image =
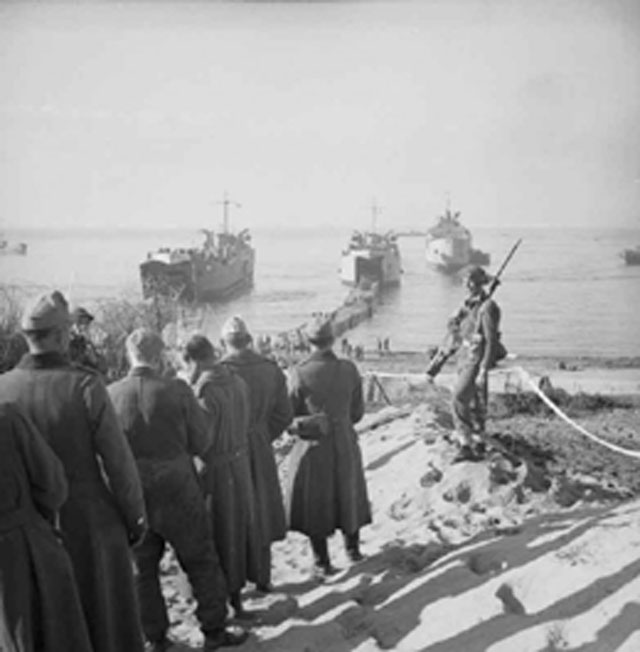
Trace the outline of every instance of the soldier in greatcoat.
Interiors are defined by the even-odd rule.
[[[60,510],[60,529],[71,558],[94,652],[140,652],[143,648],[138,606],[134,585],[130,545],[140,539],[146,527],[142,488],[131,451],[120,427],[103,382],[95,371],[70,364],[67,357],[70,320],[68,305],[62,294],[58,291],[38,297],[24,314],[22,326],[30,351],[14,369],[0,376],[0,394],[5,400],[17,403],[46,439],[63,464],[69,486],[69,497]]]
[[[496,363],[500,343],[499,326],[501,315],[500,309],[493,299],[487,297],[483,287],[492,280],[482,267],[476,266],[471,268],[466,277],[468,295],[459,313],[459,337],[462,342],[457,354],[457,374],[452,393],[452,413],[458,441],[460,449],[455,461],[473,461],[481,458],[486,445],[484,441],[485,414],[487,399],[488,372]]]
[[[359,543],[359,529],[372,521],[360,449],[354,427],[364,414],[361,378],[356,366],[349,360],[337,358],[332,349],[334,338],[331,322],[322,318],[311,323],[307,331],[307,337],[312,347],[312,354],[292,368],[290,379],[290,395],[295,416],[292,431],[300,435],[290,454],[289,484],[286,495],[290,529],[306,534],[310,539],[315,561],[315,572],[320,576],[335,573],[328,554],[327,538],[337,529],[342,531],[348,556],[353,562],[362,559]]]
[[[203,335],[194,335],[185,345],[183,355],[189,380],[200,405],[204,410],[213,435],[213,442],[205,454],[204,486],[211,512],[214,540],[227,581],[231,604],[237,618],[251,617],[242,606],[241,591],[249,577],[256,574],[260,551],[260,542],[257,533],[255,502],[249,457],[248,432],[250,413],[248,387],[241,377],[226,366],[215,362],[215,353],[211,342]]]
[[[68,488],[62,464],[35,428],[16,406],[2,403],[0,407],[0,650],[27,652],[91,652],[91,646],[70,560],[53,527],[56,513],[67,498]]]
[[[163,652],[172,646],[168,636],[169,622],[159,580],[159,565],[169,543],[174,550],[178,561],[187,575],[197,603],[196,612],[205,640],[204,652],[210,652],[223,646],[240,644],[247,638],[246,631],[236,632],[226,628],[228,594],[225,580],[214,545],[203,492],[194,462],[194,456],[203,459],[211,444],[211,435],[203,413],[187,383],[178,378],[165,378],[160,374],[164,344],[160,336],[152,331],[140,328],[132,332],[126,340],[126,348],[131,368],[128,376],[109,386],[109,392],[122,427],[131,445],[142,481],[149,522],[149,528],[135,552],[138,573],[137,584],[142,616],[142,627],[153,652]]]
[[[292,420],[292,412],[286,389],[286,378],[277,363],[256,353],[252,348],[252,337],[245,323],[240,317],[234,316],[223,325],[222,335],[227,351],[221,362],[238,373],[248,385],[251,408],[249,424],[249,447],[251,468],[257,507],[258,529],[261,541],[261,559],[257,576],[251,579],[255,582],[258,590],[268,592],[271,588],[271,542],[285,538],[286,526],[282,495],[272,443],[285,430]]]

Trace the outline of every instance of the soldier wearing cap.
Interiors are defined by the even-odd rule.
[[[83,307],[77,307],[71,313],[72,324],[71,329],[71,336],[69,346],[69,356],[71,361],[81,365],[98,371],[103,374],[107,374],[107,366],[105,358],[98,350],[92,339],[90,329],[91,325],[94,320],[94,316]]]
[[[488,297],[484,287],[491,281],[491,277],[480,266],[473,266],[465,277],[468,295],[458,314],[459,334],[462,344],[457,353],[457,374],[452,394],[452,412],[460,449],[456,460],[462,461],[467,460],[472,461],[481,457],[485,449],[484,434],[488,373],[497,361],[499,345],[499,327],[501,312],[495,301]]]
[[[70,320],[67,302],[59,291],[40,296],[25,312],[21,325],[30,351],[14,369],[0,376],[0,395],[6,400],[17,403],[41,432],[63,464],[69,487],[69,497],[60,510],[60,526],[73,566],[94,652],[142,651],[143,647],[129,546],[138,541],[144,533],[146,525],[142,488],[131,451],[122,431],[102,380],[92,371],[70,365],[67,356]]]
[[[235,617],[246,618],[252,615],[243,608],[241,591],[249,578],[256,576],[260,555],[260,541],[257,535],[255,502],[248,447],[248,429],[250,414],[249,390],[244,380],[227,366],[215,361],[215,351],[209,339],[202,335],[193,335],[184,346],[183,357],[191,386],[206,416],[213,435],[213,441],[204,458],[206,467],[203,476],[207,501],[210,507],[214,540],[225,576]]]
[[[203,459],[212,443],[211,434],[202,412],[189,386],[178,378],[165,378],[160,375],[164,345],[159,335],[147,329],[139,328],[131,333],[126,340],[126,349],[131,368],[128,376],[110,385],[109,392],[122,427],[130,443],[141,476],[149,520],[149,529],[135,552],[138,572],[137,584],[142,616],[143,631],[154,652],[163,652],[172,646],[168,636],[169,622],[159,580],[159,566],[168,543],[175,549],[177,559],[188,576],[197,603],[196,612],[205,640],[204,652],[209,652],[223,646],[241,644],[246,638],[245,632],[237,633],[225,628],[228,591],[213,542],[209,517],[193,458]]]
[[[335,572],[329,557],[327,538],[337,529],[342,531],[348,557],[353,561],[362,560],[358,535],[361,528],[372,521],[360,449],[354,427],[364,414],[361,377],[354,363],[349,360],[337,358],[332,349],[334,337],[331,321],[319,318],[309,325],[305,334],[312,347],[312,353],[292,369],[290,381],[290,397],[296,417],[292,431],[300,436],[290,455],[290,471],[286,499],[290,529],[306,534],[310,539],[315,561],[315,573],[321,577]]]
[[[250,463],[256,501],[257,518],[261,547],[261,559],[256,577],[251,577],[260,591],[268,592],[271,588],[271,542],[285,538],[286,524],[281,491],[272,443],[290,424],[293,416],[287,393],[285,375],[276,363],[252,350],[252,337],[244,321],[236,315],[224,324],[221,333],[227,352],[221,360],[222,364],[233,370],[245,381],[249,388],[250,410],[248,439]]]
[[[15,405],[0,403],[0,569],[0,650],[30,652],[91,652],[91,646],[69,556],[54,532],[54,516],[68,496],[68,486],[62,464],[32,424]]]

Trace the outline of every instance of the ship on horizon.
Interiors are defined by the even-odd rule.
[[[251,245],[251,236],[247,228],[236,234],[229,231],[229,207],[233,202],[225,195],[223,203],[223,221],[222,230],[218,232],[208,229],[200,229],[206,239],[200,248],[173,248],[165,247],[149,253],[146,260],[140,264],[140,273],[143,297],[148,298],[162,296],[190,303],[213,302],[227,299],[252,287],[254,277],[255,251]]]
[[[346,248],[342,253],[340,272],[341,283],[352,286],[371,286],[376,283],[381,288],[400,285],[402,270],[401,257],[396,234],[392,231],[382,234],[376,231],[377,216],[380,210],[378,206],[374,203],[372,207],[372,227],[370,231],[354,231]]]
[[[16,255],[23,256],[27,255],[28,247],[25,242],[12,242],[1,237],[0,238],[0,255]]]
[[[439,216],[435,224],[427,230],[426,241],[426,259],[429,264],[441,271],[447,273],[455,273],[470,265],[487,265],[491,262],[489,254],[473,248],[473,239],[470,231],[460,223],[460,211],[453,213],[450,207],[450,203],[448,200],[444,214]]]

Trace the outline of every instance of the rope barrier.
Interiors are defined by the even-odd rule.
[[[592,441],[608,449],[635,459],[640,459],[640,450],[632,450],[617,445],[589,432],[582,426],[573,420],[554,403],[549,398],[539,387],[538,385],[527,371],[521,367],[517,366],[509,369],[518,373],[527,385],[529,385],[536,395],[558,416],[573,428]],[[417,373],[399,373],[370,371],[364,374],[367,376],[375,376],[385,378],[404,378],[408,380],[426,380],[426,375]]]
[[[589,439],[613,451],[636,459],[640,459],[640,450],[630,450],[607,441],[591,433],[568,416],[554,403],[546,396],[534,381],[532,377],[521,366],[514,369],[519,372],[524,380],[533,390],[538,396],[555,414],[561,418],[571,426]]]

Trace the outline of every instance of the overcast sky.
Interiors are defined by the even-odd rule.
[[[238,226],[296,225],[367,225],[373,197],[382,207],[380,227],[427,226],[444,207],[447,193],[469,226],[640,226],[640,3],[635,0],[442,0],[433,2],[235,3],[4,3],[0,5],[0,226],[198,226],[221,217],[218,202],[226,189],[243,207],[233,214]]]

